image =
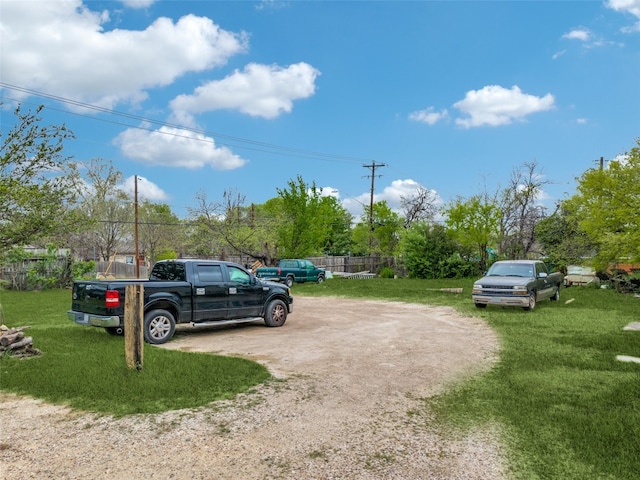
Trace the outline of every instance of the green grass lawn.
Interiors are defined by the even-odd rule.
[[[501,343],[500,358],[490,372],[474,378],[437,397],[424,400],[424,408],[437,413],[437,418],[455,434],[457,430],[496,421],[504,430],[513,479],[597,479],[626,480],[640,477],[640,364],[617,362],[616,355],[640,356],[640,331],[623,331],[623,326],[640,319],[640,300],[631,295],[620,295],[610,290],[583,288],[562,289],[560,302],[542,301],[531,313],[519,308],[490,307],[476,310],[470,298],[472,280],[376,279],[364,280],[331,279],[322,284],[295,284],[292,295],[374,298],[437,305],[451,305],[463,314],[481,317],[498,333]],[[229,398],[271,378],[267,370],[254,362],[213,355],[171,351],[145,345],[143,371],[126,369],[123,338],[109,336],[100,329],[78,327],[64,315],[70,304],[69,291],[22,292],[0,291],[5,323],[9,326],[31,325],[27,333],[34,338],[34,345],[45,353],[25,361],[6,356],[0,358],[0,389],[88,410],[119,415],[201,406],[218,399]],[[463,294],[441,292],[440,288],[464,288]]]
[[[66,318],[66,312],[70,307],[70,292],[66,290],[50,290],[39,292],[0,291],[0,302],[3,307],[5,324],[10,327],[31,326],[24,334],[33,337],[34,347],[42,351],[43,355],[22,360],[8,355],[0,356],[0,390],[33,396],[54,403],[62,403],[78,409],[120,415],[161,412],[169,410],[202,406],[216,400],[231,398],[271,378],[266,368],[252,361],[216,355],[172,351],[148,345],[144,345],[144,367],[140,371],[128,369],[125,361],[124,338],[109,335],[102,329],[77,326]]]

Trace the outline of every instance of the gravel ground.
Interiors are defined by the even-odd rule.
[[[216,402],[203,408],[118,418],[75,411],[27,398],[0,393],[0,479],[406,479],[508,479],[506,464],[501,454],[499,429],[494,426],[456,436],[439,430],[420,400],[438,394],[454,382],[490,368],[499,346],[495,334],[479,319],[462,317],[450,308],[390,302],[323,298],[296,297],[293,311],[283,328],[266,328],[260,323],[228,328],[180,328],[181,334],[162,348],[239,355],[265,364],[276,379],[231,401]]]

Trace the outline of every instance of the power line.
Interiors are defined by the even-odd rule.
[[[213,137],[226,140],[228,142],[214,141],[210,138],[195,137],[174,132],[160,131],[149,127],[100,118],[82,113],[60,109],[50,106],[45,107],[51,110],[113,124],[148,131],[153,131],[165,135],[179,137],[201,142],[218,144],[224,146],[257,151],[285,156],[292,156],[329,161],[348,162],[372,161],[366,158],[320,152],[264,142],[186,126],[123,112],[71,99],[10,84],[0,81],[0,87],[38,97],[45,98],[67,105],[73,106],[80,110],[88,110],[124,118],[159,127],[165,127],[204,136]],[[2,98],[18,102],[23,101],[4,96]]]

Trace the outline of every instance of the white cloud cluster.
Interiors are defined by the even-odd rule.
[[[607,2],[607,6],[612,9],[619,12],[625,12],[629,13],[634,16],[639,20],[634,26],[624,28],[622,32],[631,33],[635,33],[640,32],[640,4],[640,0],[610,0]]]
[[[3,2],[0,29],[0,40],[2,47],[0,66],[4,82],[111,109],[120,103],[136,103],[145,99],[149,88],[167,86],[186,73],[203,71],[225,64],[230,57],[247,49],[247,36],[243,33],[237,34],[223,30],[207,18],[187,15],[174,22],[168,18],[159,18],[145,29],[139,31],[120,29],[105,31],[103,27],[109,20],[109,12],[93,12],[79,0],[61,2]]]
[[[187,123],[191,114],[221,109],[234,109],[249,115],[271,119],[285,112],[291,112],[294,100],[307,98],[315,94],[315,81],[320,72],[308,64],[301,62],[285,68],[274,65],[264,65],[253,63],[247,65],[243,71],[235,71],[224,79],[211,81],[195,89],[192,95],[178,95],[170,104],[176,118]]]
[[[465,98],[455,103],[454,107],[461,111],[467,118],[456,118],[456,124],[464,128],[469,128],[483,126],[494,126],[507,125],[517,121],[523,121],[528,115],[554,108],[555,101],[553,95],[549,94],[541,97],[523,93],[517,85],[509,89],[496,85],[490,85],[478,90],[467,92]]]
[[[455,120],[456,125],[466,128],[507,125],[519,121],[524,121],[528,115],[554,108],[555,101],[553,95],[549,94],[541,97],[523,93],[517,85],[507,89],[498,85],[488,85],[479,90],[472,90],[466,93],[465,98],[453,104],[464,116]],[[447,109],[437,112],[433,106],[426,109],[414,112],[409,115],[410,120],[426,123],[432,125],[449,117]]]
[[[72,100],[68,107],[85,111],[82,104],[90,104],[105,109],[112,109],[121,104],[138,105],[146,99],[150,90],[171,87],[178,78],[190,73],[210,75],[210,71],[227,63],[230,57],[248,51],[248,34],[225,31],[210,19],[189,14],[175,21],[164,17],[158,18],[143,30],[107,29],[110,23],[110,11],[91,11],[91,3],[84,4],[81,0],[3,2],[0,23],[0,41],[2,48],[0,67],[3,82],[21,87],[22,92],[12,92],[12,97],[22,99],[32,90]],[[199,87],[191,94],[178,95],[170,103],[173,121],[187,128],[197,128],[195,115],[217,109],[234,109],[249,115],[270,119],[292,111],[294,101],[312,96],[315,92],[315,80],[320,73],[309,64],[301,62],[287,67],[251,63],[242,71],[237,71],[223,79],[210,81]],[[137,129],[130,128],[122,132],[114,141],[128,158],[150,164],[196,169],[205,166],[225,170],[242,167],[247,162],[227,148],[216,146],[214,139],[190,130],[166,127],[153,130],[146,124]],[[155,0],[121,0],[128,8],[147,8]]]
[[[207,166],[220,170],[230,170],[243,166],[246,161],[225,147],[217,147],[213,138],[188,130],[164,126],[156,130],[150,130],[129,128],[117,136],[115,142],[127,157],[149,164],[195,169]]]

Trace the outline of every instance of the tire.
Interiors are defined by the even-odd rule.
[[[290,276],[287,276],[284,282],[287,287],[291,288],[294,283],[294,278]]]
[[[487,307],[487,304],[479,303],[475,303],[475,307],[478,308],[479,308],[483,309]]]
[[[115,336],[123,336],[124,334],[124,328],[122,327],[104,327],[105,331],[109,334]]]
[[[325,279],[324,275],[319,275],[317,279],[317,283],[319,284],[324,282],[325,280]]]
[[[536,299],[536,294],[535,292],[531,292],[531,293],[529,296],[529,303],[527,307],[524,307],[524,310],[530,311],[535,309],[537,298]]]
[[[554,294],[550,299],[552,301],[558,301],[560,298],[560,286],[558,286]]]
[[[268,327],[278,327],[283,326],[285,322],[287,317],[288,310],[286,304],[281,300],[277,299],[270,302],[265,313],[264,319],[265,323]]]
[[[175,318],[169,311],[161,309],[155,309],[157,310],[152,310],[145,314],[144,323],[144,338],[147,343],[152,344],[161,344],[165,343],[173,337],[175,330]]]

